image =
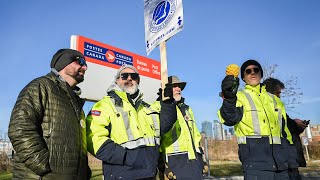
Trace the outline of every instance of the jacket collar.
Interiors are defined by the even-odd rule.
[[[265,86],[266,85],[260,84],[256,86],[246,85],[245,86],[245,90],[246,90],[257,93],[258,94],[262,93],[260,92],[265,92],[266,91]]]

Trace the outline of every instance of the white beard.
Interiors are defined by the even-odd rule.
[[[174,98],[176,102],[179,102],[180,101],[182,96],[179,94],[177,94],[172,97]]]
[[[129,87],[130,86],[125,86],[125,85],[122,87],[120,87],[121,89],[130,95],[131,95],[137,92],[139,87],[139,85],[135,83],[133,83],[133,86]]]

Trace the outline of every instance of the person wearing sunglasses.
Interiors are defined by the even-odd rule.
[[[291,149],[289,165],[289,175],[290,179],[294,179],[301,180],[301,177],[299,173],[299,167],[306,167],[306,161],[304,157],[303,149],[300,137],[300,134],[304,132],[305,128],[308,126],[308,122],[298,119],[291,119],[287,113],[286,117],[288,128],[289,129],[292,136],[293,143],[294,145],[293,147],[289,146],[289,148],[293,148]],[[262,83],[266,85],[266,91],[270,93],[275,95],[280,98],[280,95],[283,89],[285,89],[285,85],[279,80],[271,77],[266,79]]]
[[[223,96],[223,102],[218,114],[221,123],[228,126],[234,126],[239,148],[239,158],[242,164],[245,180],[257,179],[289,179],[288,170],[289,150],[287,144],[292,144],[292,137],[286,123],[281,123],[286,120],[286,111],[280,99],[276,96],[266,91],[266,87],[260,83],[263,76],[263,70],[260,64],[255,60],[246,60],[241,67],[241,78],[245,83],[244,89],[238,91],[239,83],[239,78],[232,75],[228,75],[223,79],[221,87]],[[282,131],[286,132],[285,136]]]
[[[171,84],[167,84],[164,90],[165,97],[170,98],[162,102],[162,99],[152,104],[147,103],[143,101],[143,95],[139,88],[141,78],[136,68],[131,65],[124,64],[118,70],[115,76],[114,82],[110,86],[107,91],[108,95],[98,102],[94,104],[87,117],[87,129],[88,151],[103,162],[103,169],[104,179],[152,179],[156,176],[159,153],[160,140],[160,136],[170,130],[177,118],[177,114],[173,97],[172,88]]]
[[[173,96],[177,105],[176,107],[177,111],[177,119],[174,124],[173,128],[161,137],[161,150],[162,154],[159,165],[160,179],[162,179],[162,173],[165,180],[166,179],[173,179],[196,180],[201,180],[204,174],[208,172],[208,166],[203,160],[203,151],[200,145],[201,138],[201,134],[196,125],[196,121],[192,109],[185,102],[185,98],[181,96],[183,91],[187,83],[182,81],[176,76],[168,76],[168,82],[172,82],[173,90]]]
[[[85,115],[82,109],[84,102],[79,96],[81,91],[76,85],[82,82],[87,68],[86,62],[84,56],[81,52],[71,49],[60,49],[54,55],[51,61],[51,72],[46,75],[33,80],[23,88],[18,97],[10,118],[8,133],[11,142],[16,153],[14,156],[13,179],[77,179],[82,180],[89,179],[91,174],[88,164],[86,141]],[[33,63],[30,60],[29,64]]]

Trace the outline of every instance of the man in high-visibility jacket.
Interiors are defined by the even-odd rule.
[[[301,176],[300,176],[298,168],[301,167],[306,167],[306,162],[304,157],[302,143],[299,135],[304,131],[307,126],[307,122],[299,119],[292,119],[287,115],[286,114],[287,120],[288,128],[290,131],[294,145],[290,146],[289,147],[291,151],[290,152],[289,167],[288,172],[289,170],[289,178],[293,180],[301,180]],[[285,85],[279,80],[271,77],[266,79],[262,83],[266,85],[266,91],[275,95],[280,98],[280,95],[283,89],[285,89]]]
[[[186,85],[186,82],[182,82],[177,76],[170,76],[167,81],[172,82],[173,90],[173,96],[176,102],[177,106],[177,119],[172,129],[161,137],[161,151],[163,155],[163,167],[158,169],[163,172],[167,179],[174,179],[193,180],[202,179],[203,170],[208,172],[208,166],[204,162],[202,158],[203,151],[200,145],[201,136],[199,131],[196,125],[196,123],[192,109],[187,105],[185,104],[185,100],[182,96],[182,92]]]
[[[172,87],[169,83],[164,90],[165,96],[170,98],[164,102],[161,100],[151,105],[142,100],[142,94],[138,87],[140,81],[140,77],[136,68],[130,65],[124,64],[117,72],[114,82],[107,91],[108,95],[98,102],[94,104],[87,118],[87,131],[88,151],[103,162],[103,169],[104,179],[153,179],[157,172],[157,166],[159,155],[160,136],[170,130],[177,117],[176,114],[175,104],[172,95]]]
[[[287,140],[292,144],[292,137],[286,125],[286,112],[282,102],[279,98],[267,92],[264,85],[260,84],[263,74],[262,66],[255,60],[248,60],[242,64],[240,72],[242,79],[246,84],[243,90],[237,92],[239,84],[239,78],[229,75],[223,79],[222,84],[223,103],[218,114],[221,122],[228,126],[234,126],[239,148],[239,158],[242,164],[245,180],[258,179],[288,179],[288,146],[286,146]],[[287,136],[285,140],[283,136],[285,130]]]

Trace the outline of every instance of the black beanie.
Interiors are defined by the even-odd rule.
[[[55,69],[59,72],[60,71],[69,64],[78,59],[82,57],[83,59],[84,57],[84,55],[80,52],[76,50],[70,49],[59,49],[54,55],[51,62],[50,67]]]
[[[250,65],[255,65],[260,68],[261,74],[261,79],[263,76],[263,70],[260,64],[255,60],[248,60],[244,62],[241,67],[241,77],[242,81],[244,77],[244,72],[246,68]]]

